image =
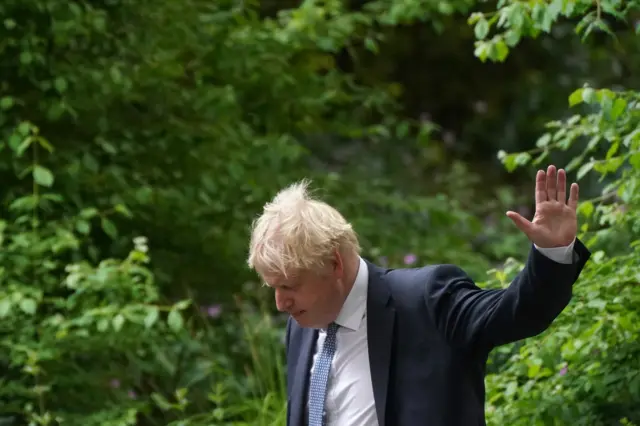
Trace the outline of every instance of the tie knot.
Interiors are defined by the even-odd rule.
[[[327,329],[327,335],[334,335],[336,334],[339,327],[339,326],[337,323],[333,322],[331,323],[330,323]]]

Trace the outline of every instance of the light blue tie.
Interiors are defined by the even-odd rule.
[[[316,361],[310,381],[309,396],[309,419],[308,426],[325,426],[325,422],[324,409],[329,372],[336,349],[336,334],[339,326],[335,323],[331,323],[328,328],[326,333],[326,337],[320,354]]]

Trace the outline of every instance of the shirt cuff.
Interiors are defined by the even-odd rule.
[[[544,248],[539,248],[534,243],[534,246],[540,253],[544,255],[548,258],[558,263],[565,264],[572,264],[573,260],[573,250],[575,242],[575,238],[570,245],[562,247]]]

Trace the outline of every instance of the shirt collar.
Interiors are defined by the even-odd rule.
[[[365,316],[368,284],[368,270],[367,265],[363,259],[359,258],[360,262],[358,272],[353,286],[343,305],[341,310],[335,322],[339,325],[354,331],[359,329]]]

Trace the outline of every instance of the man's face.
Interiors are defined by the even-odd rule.
[[[301,327],[320,328],[325,327],[337,317],[344,301],[342,280],[343,276],[342,262],[338,260],[329,264],[319,271],[301,271],[290,274],[286,277],[279,275],[262,276],[267,284],[275,290],[275,301],[278,311],[290,314]]]

